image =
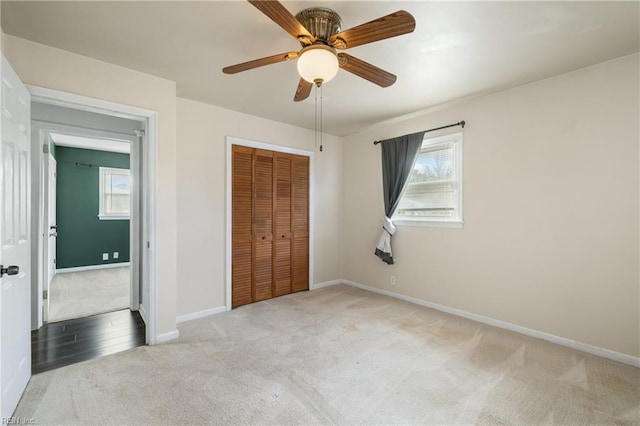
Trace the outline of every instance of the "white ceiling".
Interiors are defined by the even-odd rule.
[[[396,74],[399,78],[394,85],[384,89],[341,70],[336,78],[324,86],[324,131],[341,136],[353,133],[375,123],[458,99],[499,90],[549,77],[639,51],[640,2],[513,2],[315,1],[282,2],[292,14],[311,6],[327,6],[339,13],[346,29],[401,9],[413,14],[418,24],[414,33],[346,50],[350,54]],[[220,71],[224,66],[301,48],[298,42],[246,1],[148,2],[56,2],[12,1],[2,0],[2,29],[6,33],[176,81],[179,96],[270,119],[312,129],[314,125],[314,94],[301,104],[292,101],[298,79],[295,63],[286,62],[227,76]]]

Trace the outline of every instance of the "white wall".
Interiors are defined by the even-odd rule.
[[[22,80],[27,84],[33,85],[152,110],[158,112],[158,139],[157,214],[158,316],[158,333],[162,334],[175,332],[176,304],[176,158],[176,86],[174,82],[163,79],[15,37],[4,35],[4,53]]]
[[[177,98],[178,136],[177,164],[178,236],[178,316],[223,306],[225,302],[225,229],[226,136],[313,151],[314,147],[314,133],[308,130],[184,99]],[[315,235],[314,282],[319,283],[340,278],[341,153],[340,138],[325,135],[324,151],[315,153]]]
[[[343,145],[343,278],[637,357],[640,353],[639,228],[639,58],[637,54],[539,82],[471,100],[430,113],[419,114],[405,120],[381,124],[346,138]],[[464,226],[462,230],[400,227],[392,243],[397,264],[388,267],[373,255],[383,216],[380,148],[371,142],[463,120],[469,123],[464,131]],[[389,275],[397,275],[397,287],[389,286]]]

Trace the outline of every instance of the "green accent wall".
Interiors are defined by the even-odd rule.
[[[129,155],[125,154],[57,146],[55,152],[57,163],[57,201],[56,210],[58,231],[56,268],[66,268],[113,263],[129,262],[129,240],[130,220],[102,220],[98,219],[99,203],[99,166],[129,169],[130,165]],[[90,168],[77,166],[76,162],[94,165]],[[102,253],[109,253],[109,260],[102,261]],[[113,252],[119,252],[119,259],[113,259]]]

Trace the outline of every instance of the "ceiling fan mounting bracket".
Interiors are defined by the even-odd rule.
[[[313,8],[304,9],[295,16],[296,20],[302,24],[317,40],[325,44],[329,44],[328,41],[331,36],[340,32],[342,24],[340,16],[334,11],[327,8],[315,7]]]

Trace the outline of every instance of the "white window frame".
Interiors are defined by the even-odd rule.
[[[104,180],[105,182],[104,176],[106,173],[115,172],[121,173],[125,170],[129,175],[131,180],[131,174],[129,169],[106,167],[99,167],[99,207],[98,218],[101,220],[130,220],[131,215],[131,211],[126,215],[107,213],[104,210],[104,197],[105,193]]]
[[[421,151],[426,148],[430,149],[438,145],[453,144],[455,147],[455,152],[457,165],[456,172],[457,191],[455,216],[453,218],[421,217],[410,218],[403,216],[399,216],[394,213],[392,220],[395,225],[402,226],[433,227],[462,229],[464,224],[463,215],[463,134],[460,132],[441,136],[429,138],[425,137],[421,147]],[[404,196],[404,192],[409,186],[407,181],[400,199]]]

